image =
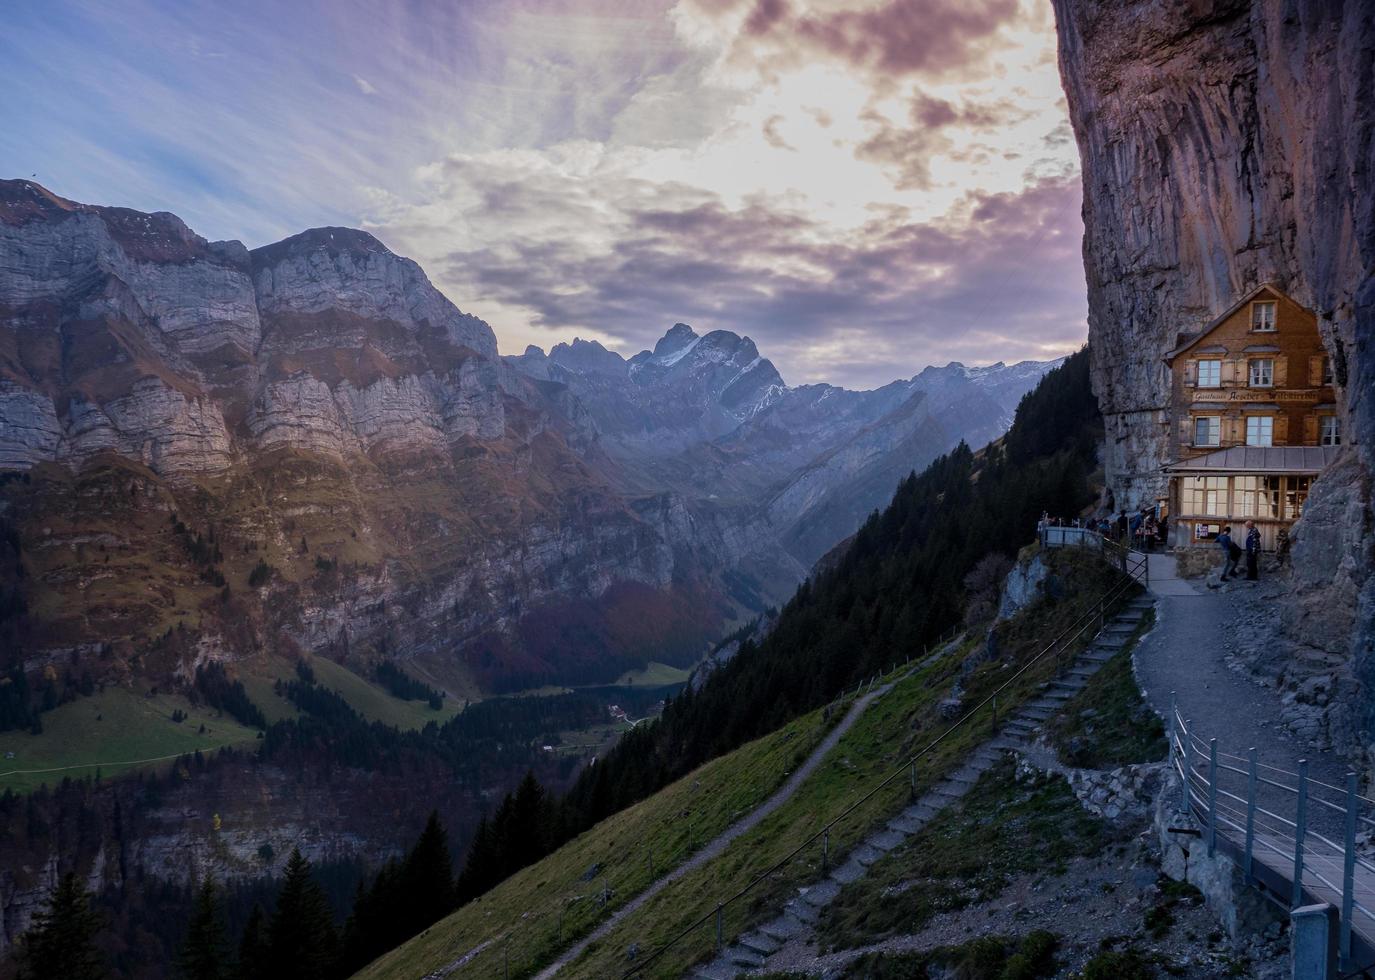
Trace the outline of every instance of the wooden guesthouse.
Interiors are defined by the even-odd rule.
[[[1343,436],[1333,387],[1332,366],[1318,334],[1316,317],[1269,283],[1252,290],[1199,333],[1186,338],[1165,358],[1172,371],[1169,419],[1174,462],[1167,466],[1175,547],[1209,545],[1226,523],[1238,527],[1248,519],[1255,520],[1265,549],[1274,550],[1282,532],[1300,516],[1312,479],[1335,458]]]

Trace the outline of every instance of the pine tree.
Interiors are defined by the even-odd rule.
[[[455,900],[452,861],[446,832],[439,820],[437,812],[432,811],[416,844],[407,857],[401,871],[402,892],[411,917],[410,929],[419,931],[446,915],[454,908]]]
[[[89,897],[75,875],[70,872],[63,876],[44,910],[35,915],[32,928],[23,936],[20,957],[20,976],[26,980],[48,980],[61,977],[65,980],[100,980],[108,975],[104,958],[95,946],[93,940],[101,925],[99,917],[90,906]]]
[[[179,952],[178,969],[184,980],[224,980],[228,974],[225,966],[227,942],[215,887],[212,879],[207,876],[198,892],[185,939]]]
[[[312,878],[310,863],[294,848],[286,868],[284,882],[268,932],[268,976],[285,980],[322,980],[332,975],[338,956],[338,939],[331,910],[323,890]]]
[[[236,980],[266,980],[268,973],[268,952],[266,944],[264,916],[261,906],[255,903],[245,926],[239,946],[238,960],[235,973]]]

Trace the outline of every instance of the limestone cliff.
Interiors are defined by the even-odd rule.
[[[1332,358],[1349,445],[1343,459],[1318,481],[1296,533],[1293,556],[1295,593],[1286,621],[1295,641],[1348,653],[1367,693],[1375,676],[1375,589],[1370,486],[1375,418],[1375,356],[1368,343],[1375,311],[1375,24],[1369,3],[1358,0],[1130,0],[1056,0],[1061,70],[1082,159],[1093,378],[1108,429],[1106,475],[1119,504],[1130,506],[1162,490],[1168,431],[1156,418],[1169,393],[1163,354],[1257,283],[1271,279],[1314,312]]]

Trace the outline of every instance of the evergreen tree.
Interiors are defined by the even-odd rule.
[[[401,869],[402,892],[413,923],[413,931],[419,931],[451,912],[455,903],[452,861],[446,832],[439,820],[437,812],[432,811],[420,836]]]
[[[331,910],[323,890],[313,879],[309,862],[294,848],[286,868],[285,878],[268,931],[267,954],[268,976],[274,980],[324,980],[332,976],[338,957],[338,939]]]
[[[227,942],[217,895],[213,880],[207,876],[197,894],[186,936],[180,949],[178,960],[179,973],[187,980],[224,980],[229,975],[226,968]]]
[[[36,915],[31,928],[23,937],[20,956],[20,977],[24,980],[100,980],[108,975],[104,957],[96,947],[93,940],[101,925],[99,917],[90,907],[89,897],[73,872],[63,876],[50,898],[47,907]]]
[[[240,942],[235,973],[236,980],[265,980],[268,976],[268,957],[267,940],[265,934],[266,929],[262,907],[255,903],[247,921]]]

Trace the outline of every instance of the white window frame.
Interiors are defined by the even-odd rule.
[[[1277,305],[1276,301],[1257,301],[1252,303],[1252,331],[1259,333],[1270,333],[1276,331]]]
[[[1215,415],[1209,416],[1194,416],[1193,421],[1194,425],[1193,432],[1193,445],[1204,447],[1218,447],[1221,443],[1221,427],[1222,417]],[[1200,423],[1211,423],[1212,441],[1199,441]]]
[[[1255,358],[1248,361],[1248,381],[1249,387],[1273,388],[1274,384],[1274,358]]]
[[[1221,387],[1221,369],[1222,361],[1218,359],[1202,359],[1197,362],[1197,387],[1208,388],[1214,388]],[[1211,379],[1205,380],[1205,366],[1212,369],[1206,373],[1211,375]]]
[[[1325,355],[1322,359],[1322,371],[1321,384],[1324,386],[1330,386],[1334,384],[1334,372],[1331,358]]]
[[[1319,417],[1319,444],[1323,446],[1341,446],[1341,419],[1335,415],[1324,415]]]
[[[1252,415],[1246,417],[1246,446],[1270,447],[1274,445],[1274,416],[1264,415]]]

